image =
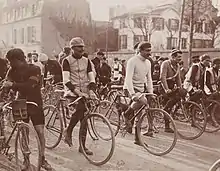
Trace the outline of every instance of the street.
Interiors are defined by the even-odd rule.
[[[115,151],[113,156],[108,163],[100,167],[95,166],[91,164],[86,160],[82,154],[78,153],[78,134],[75,134],[76,130],[74,132],[75,137],[73,140],[74,145],[71,149],[62,141],[56,149],[46,151],[46,155],[48,160],[56,171],[77,171],[81,170],[86,171],[93,170],[127,170],[162,171],[207,171],[214,161],[220,158],[219,142],[217,141],[220,137],[220,132],[211,134],[205,133],[201,137],[197,139],[192,141],[188,141],[179,139],[174,149],[168,155],[160,157],[154,156],[150,154],[145,150],[143,148],[133,144],[133,135],[128,134],[123,139],[119,133],[116,139],[116,146]],[[100,147],[103,152],[106,150],[104,148]]]

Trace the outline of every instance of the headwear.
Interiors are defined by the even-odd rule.
[[[208,59],[209,60],[211,60],[211,57],[209,55],[205,54],[201,56],[200,57],[200,61],[202,62]]]
[[[163,57],[161,57],[157,60],[160,61],[165,61],[165,58]]]
[[[216,58],[213,60],[213,64],[220,64],[220,58]]]
[[[140,49],[151,48],[151,44],[149,42],[143,41],[139,43],[137,48],[140,50]]]
[[[9,50],[6,55],[6,57],[9,61],[13,59],[17,59],[22,61],[25,60],[25,56],[23,51],[22,50],[18,48],[14,48],[14,49]]]
[[[178,53],[182,54],[182,51],[177,49],[172,49],[171,54],[171,56],[176,55],[174,54]]]
[[[97,55],[104,56],[104,53],[102,51],[98,51],[97,54]]]
[[[79,37],[74,37],[76,38],[72,38],[69,44],[71,48],[72,47],[83,46],[84,48],[85,45],[83,39]]]
[[[200,60],[198,54],[197,56],[193,56],[192,59],[193,60]]]
[[[45,62],[49,60],[47,59],[49,59],[47,55],[43,53],[40,53],[39,58],[40,63],[41,62]]]
[[[32,55],[36,55],[38,57],[39,56],[37,52],[35,50],[34,52],[33,50]]]

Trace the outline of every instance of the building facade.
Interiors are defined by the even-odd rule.
[[[79,1],[63,0],[64,1],[58,0],[6,0],[2,8],[1,13],[2,18],[0,28],[0,34],[2,44],[0,44],[3,53],[9,49],[14,47],[23,49],[25,53],[32,52],[32,51],[43,52],[47,54],[52,57],[54,55],[59,53],[65,44],[69,43],[61,36],[60,30],[56,28],[56,27],[51,20],[51,17],[55,15],[60,14],[64,11],[68,12],[73,11],[76,7],[84,11],[83,14],[79,13],[80,17],[84,20],[90,22],[91,18],[89,7],[89,4],[85,0],[78,2]],[[69,4],[68,6],[64,4]],[[66,8],[67,10],[63,10]],[[66,1],[66,3],[63,2]]]
[[[166,4],[154,7],[147,7],[137,10],[128,12],[121,15],[115,16],[111,18],[112,23],[113,21],[113,26],[119,30],[119,49],[123,51],[129,50],[133,50],[134,44],[138,42],[143,40],[150,41],[154,50],[162,50],[176,48],[178,47],[178,39],[180,22],[181,4],[179,0],[172,4]],[[213,35],[214,31],[211,26],[211,22],[213,15],[217,15],[217,10],[213,7],[211,3],[206,3],[205,6],[208,6],[205,13],[201,13],[194,21],[194,31],[193,40],[192,44],[193,48],[213,48]],[[184,16],[181,39],[180,48],[183,49],[187,49],[189,46],[189,35],[190,23],[186,12]],[[207,2],[208,0],[203,1]],[[190,10],[186,8],[186,10]]]

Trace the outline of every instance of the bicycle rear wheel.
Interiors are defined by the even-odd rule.
[[[79,139],[80,147],[82,150],[83,154],[88,161],[93,164],[97,166],[103,165],[104,164],[108,162],[112,156],[114,152],[115,146],[115,137],[110,124],[108,120],[105,117],[98,113],[91,113],[86,116],[83,120],[80,127]],[[87,155],[85,151],[87,147],[89,149],[93,152],[93,155]],[[88,128],[89,135],[86,138],[84,137],[86,128]]]
[[[150,153],[157,156],[161,156],[169,153],[175,147],[177,140],[177,132],[175,124],[171,116],[165,111],[161,109],[157,108],[148,108],[150,109],[146,109],[146,111],[141,117],[137,124],[138,137],[143,147]],[[172,128],[174,132],[175,133],[167,133],[163,130],[165,130],[165,118],[167,122],[168,120],[169,122],[170,128]],[[154,131],[153,132],[153,136],[149,136],[145,134],[150,130]],[[148,125],[146,129],[146,120]]]
[[[42,151],[39,138],[34,128],[29,125],[30,124],[24,123],[19,123],[18,125],[17,123],[18,130],[15,139],[15,157],[16,163],[19,168],[19,170],[38,171],[42,170],[41,169],[42,156]]]
[[[220,103],[218,101],[212,100],[207,100],[207,104],[205,104],[205,109],[207,112],[208,117],[207,118],[207,123],[206,127],[205,132],[211,133],[216,132],[220,130],[219,114],[220,108]]]
[[[55,106],[51,105],[47,105],[49,106],[44,107],[45,125],[45,135],[46,145],[45,143],[46,148],[51,149],[55,148],[60,142],[62,138],[63,130],[63,122],[61,116]]]
[[[118,105],[114,102],[112,102],[105,100],[101,102],[99,106],[99,110],[98,114],[99,113],[106,117],[110,123],[115,136],[118,134],[120,127],[120,116],[118,112],[117,106],[115,105]]]
[[[178,113],[176,111],[175,115],[177,119],[175,121],[178,132],[181,138],[188,140],[193,140],[200,137],[203,133],[205,130],[207,122],[207,118],[205,113],[203,109],[197,103],[190,101],[185,101],[181,103],[180,106]]]

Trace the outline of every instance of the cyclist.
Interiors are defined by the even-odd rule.
[[[11,68],[9,70],[6,77],[6,81],[4,82],[3,87],[8,88],[6,89],[10,88],[19,93],[19,94],[18,98],[27,99],[27,101],[35,102],[38,106],[39,107],[31,106],[27,106],[29,116],[39,137],[42,149],[42,166],[40,166],[46,170],[52,170],[51,166],[45,159],[45,147],[44,126],[45,122],[44,118],[43,107],[42,109],[43,104],[41,94],[40,79],[40,69],[39,67],[32,64],[28,64],[25,58],[24,52],[20,49],[14,48],[16,49],[12,49],[7,52],[6,57],[8,59]],[[25,122],[29,122],[29,118],[28,120],[25,120]],[[25,166],[25,160],[24,162],[24,168]]]
[[[0,81],[4,79],[8,69],[8,64],[6,59],[0,57]]]
[[[218,99],[218,100],[220,99],[219,95],[220,96],[218,92],[219,88],[219,84],[220,82],[219,78],[220,62],[220,58],[215,58],[212,63],[212,67],[207,69],[205,72],[204,88],[204,92],[208,95],[212,95],[214,99]]]
[[[100,51],[99,52],[98,50],[97,55],[93,60],[92,58],[92,63],[94,64],[96,75],[96,82],[98,83],[99,82],[100,72],[101,61],[104,56],[104,53]]]
[[[58,58],[60,58],[58,60],[60,64],[61,66],[62,64],[62,63],[65,57],[69,56],[71,51],[70,47],[64,47],[62,52],[60,53]]]
[[[47,78],[48,71],[51,75],[55,76],[53,78],[53,84],[59,83],[62,82],[63,79],[62,74],[62,70],[61,66],[57,60],[53,60],[49,59],[47,55],[43,53],[42,52],[39,56],[39,60],[44,66],[44,78]],[[45,88],[46,82],[46,81],[44,81],[43,85]]]
[[[94,74],[92,68],[91,61],[87,58],[83,56],[84,48],[85,47],[84,42],[80,37],[74,37],[70,42],[70,46],[72,50],[71,55],[70,55],[64,59],[62,67],[63,67],[63,74],[65,90],[66,90],[64,95],[68,98],[72,100],[74,100],[78,97],[86,97],[90,96],[92,98],[96,97],[94,92],[96,88],[95,79]],[[66,142],[69,146],[73,146],[71,137],[73,129],[80,120],[80,123],[83,119],[86,111],[85,105],[83,100],[82,100],[77,104],[75,113],[71,116],[70,122],[66,130],[65,131],[65,144]],[[86,136],[87,134],[87,127],[83,132],[83,138],[84,136],[83,142],[85,147]],[[85,148],[88,155],[93,155],[93,154],[89,149]],[[82,149],[80,147],[78,152],[82,153]]]
[[[138,109],[143,105],[148,103],[146,97],[142,96],[140,97],[141,94],[147,90],[147,92],[152,93],[153,93],[153,86],[151,74],[151,64],[149,60],[147,60],[151,53],[151,44],[147,42],[143,41],[144,42],[140,42],[137,48],[138,50],[138,54],[137,54],[128,60],[127,65],[126,71],[127,71],[125,78],[125,86],[129,93],[133,101],[129,108],[125,111],[124,116],[126,120],[127,125],[129,122],[128,120],[134,115],[134,111]],[[134,143],[138,145],[142,145],[141,144],[138,138],[137,129],[136,124],[135,125],[135,139]],[[138,118],[136,118],[136,122],[137,123]]]
[[[170,113],[174,105],[180,100],[180,96],[184,96],[186,95],[186,91],[182,88],[181,89],[181,84],[180,69],[179,62],[181,61],[182,53],[181,51],[177,49],[173,49],[171,52],[171,58],[168,60],[166,60],[161,64],[160,79],[164,97],[164,102],[166,102],[164,110]],[[165,117],[165,132],[171,133],[175,133],[174,132],[172,128],[170,128],[169,119],[168,121]],[[174,88],[176,87],[177,89]]]
[[[183,86],[189,93],[191,100],[196,101],[198,97],[200,97],[202,89],[203,91],[204,89],[204,75],[206,68],[210,67],[211,57],[205,54],[200,57],[200,62],[198,63],[193,63],[191,67],[190,68],[187,73],[184,81]]]

